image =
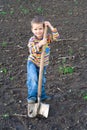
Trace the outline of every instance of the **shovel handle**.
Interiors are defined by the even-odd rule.
[[[40,65],[39,75],[38,88],[38,96],[39,100],[38,98],[39,101],[41,96],[42,82],[43,75],[44,63],[44,59],[45,49],[45,45],[43,45],[42,50],[41,58]],[[47,26],[45,26],[44,34],[43,38],[46,38],[47,32]]]

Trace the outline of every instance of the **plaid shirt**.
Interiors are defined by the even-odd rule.
[[[38,52],[36,45],[41,41],[34,36],[32,36],[29,41],[28,45],[30,54],[28,58],[28,60],[30,60],[36,64],[38,66],[40,66],[40,61],[41,57],[42,47],[38,49],[40,50]],[[56,28],[55,28],[53,32],[51,33],[53,34],[47,34],[47,42],[45,46],[45,50],[44,61],[44,66],[47,66],[49,63],[50,47],[50,43],[52,43],[52,41],[57,41],[59,37],[59,34]]]

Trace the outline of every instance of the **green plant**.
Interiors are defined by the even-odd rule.
[[[14,14],[14,10],[12,9],[10,12],[11,15]]]
[[[73,55],[73,49],[71,47],[69,50],[69,55]]]
[[[78,5],[78,1],[76,0],[74,0],[75,4]]]
[[[20,2],[20,0],[17,0],[17,2]]]
[[[64,20],[63,23],[65,24],[69,23],[69,20]]]
[[[6,15],[8,13],[5,11],[0,11],[1,16],[2,15]]]
[[[83,95],[83,99],[87,100],[87,93],[84,93]]]
[[[74,67],[68,66],[59,66],[58,71],[59,69],[59,73],[66,74],[72,74],[74,71]]]
[[[7,73],[7,69],[6,68],[2,68],[1,70],[0,68],[0,72],[6,74]]]
[[[5,119],[9,118],[9,114],[7,113],[5,114],[4,114],[1,116]]]
[[[83,98],[86,100],[87,100],[87,96],[86,94]]]
[[[72,15],[73,13],[74,12],[70,9],[68,12],[69,15]]]
[[[1,44],[2,47],[6,47],[7,46],[7,42],[3,41]]]
[[[12,77],[10,77],[11,82],[14,78]]]
[[[43,8],[42,7],[38,7],[37,10],[38,13],[43,14]]]
[[[62,64],[64,65],[66,62],[66,57],[62,58]]]
[[[25,8],[22,6],[20,6],[20,9],[23,14],[28,14],[29,13],[29,9]]]
[[[60,65],[58,69],[59,73],[63,73],[63,67],[61,66]]]

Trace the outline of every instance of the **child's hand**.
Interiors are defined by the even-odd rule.
[[[44,39],[40,41],[36,46],[39,51],[39,48],[46,44],[47,43],[47,39]]]
[[[54,31],[54,28],[49,21],[45,21],[45,26],[47,26],[52,30],[50,31]]]
[[[40,41],[39,44],[40,47],[46,44],[47,43],[47,39],[46,38],[42,38],[44,39]]]
[[[46,26],[50,27],[51,25],[49,21],[45,21],[45,26]]]

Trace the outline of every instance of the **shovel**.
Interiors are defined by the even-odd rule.
[[[36,115],[41,115],[45,117],[46,119],[48,117],[49,109],[49,104],[41,103],[41,97],[42,83],[43,70],[44,66],[44,60],[45,46],[43,46],[42,49],[41,59],[40,66],[39,77],[38,86],[38,90],[37,103],[28,104],[28,116],[32,118],[38,116]],[[46,38],[47,31],[47,27],[46,25],[44,32],[44,36],[42,37]]]

